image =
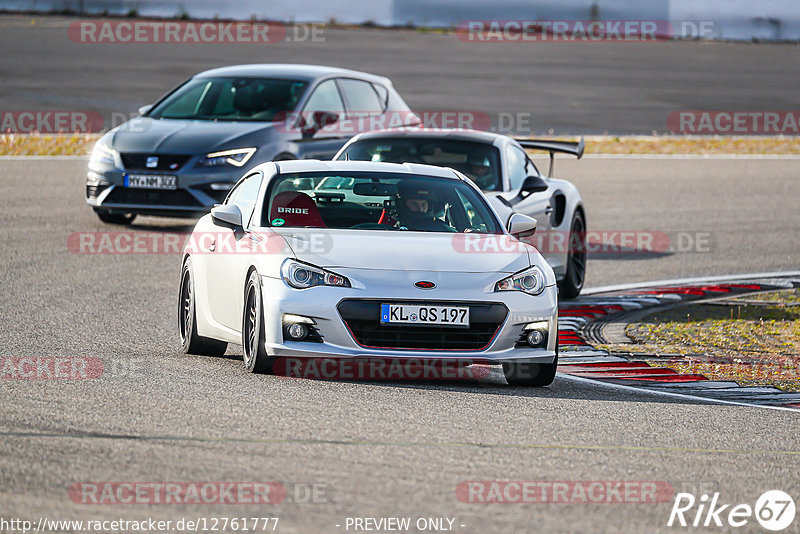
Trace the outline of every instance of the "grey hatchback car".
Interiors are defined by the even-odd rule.
[[[275,64],[224,67],[197,74],[167,94],[154,104],[139,109],[141,115],[108,132],[96,144],[89,161],[86,188],[86,201],[105,223],[130,224],[138,214],[177,217],[196,217],[221,202],[246,169],[267,161],[310,158],[329,159],[356,133],[385,127],[388,115],[395,124],[399,115],[404,127],[420,121],[393,88],[390,79],[360,72],[324,66]]]

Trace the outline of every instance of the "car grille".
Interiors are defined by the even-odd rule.
[[[156,171],[175,171],[180,169],[188,160],[192,156],[186,155],[162,154],[134,153],[121,153],[121,158],[125,168],[129,170]],[[150,157],[158,157],[158,162],[156,167],[147,167],[147,159]]]
[[[500,303],[487,303],[428,301],[401,301],[348,299],[341,302],[338,306],[339,312],[355,340],[359,345],[370,348],[378,348],[416,350],[477,351],[486,349],[505,320],[508,313],[506,306]],[[421,304],[430,305],[469,306],[470,312],[470,328],[440,326],[392,325],[380,324],[380,306],[387,303],[417,305]]]
[[[198,200],[187,191],[182,189],[172,190],[156,190],[132,188],[116,187],[109,194],[103,203],[118,204],[152,205],[202,207],[202,205]]]

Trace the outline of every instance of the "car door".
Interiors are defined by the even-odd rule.
[[[336,79],[328,79],[318,84],[312,91],[301,111],[300,116],[304,124],[301,128],[306,130],[297,141],[299,159],[319,159],[324,160],[331,159],[353,134],[348,132],[351,127],[345,122],[345,106]],[[332,114],[337,116],[337,121],[326,125],[315,124],[316,117],[324,113]],[[313,128],[313,132],[308,130],[308,128]]]
[[[225,327],[238,331],[241,327],[243,299],[245,278],[252,259],[248,251],[258,244],[262,236],[251,233],[252,215],[257,201],[263,175],[257,171],[238,183],[224,203],[236,205],[242,213],[243,228],[234,228],[214,220],[214,245],[207,258],[207,289],[211,305],[211,312],[215,321]]]

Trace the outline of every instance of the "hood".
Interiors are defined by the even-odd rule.
[[[241,143],[251,146],[261,146],[267,143],[267,138],[277,123],[253,122],[238,122],[160,119],[153,119],[146,117],[138,117],[127,122],[109,134],[111,147],[121,152],[135,152],[189,154],[206,153],[221,149],[238,148]]]
[[[372,269],[407,271],[430,271],[476,273],[514,273],[530,265],[530,247],[521,243],[506,235],[496,235],[408,232],[372,230],[325,230],[293,228],[280,229],[270,228],[282,235],[292,249],[297,259],[325,268]]]

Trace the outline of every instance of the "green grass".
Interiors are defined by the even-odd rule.
[[[653,365],[669,367],[685,373],[699,373],[716,380],[734,380],[747,385],[773,385],[789,390],[800,391],[800,306],[795,305],[800,299],[800,290],[789,290],[741,297],[745,301],[758,301],[760,305],[740,304],[700,304],[676,308],[647,317],[643,321],[629,325],[626,334],[636,342],[631,345],[603,345],[605,349],[617,352],[655,354],[645,358]]]

